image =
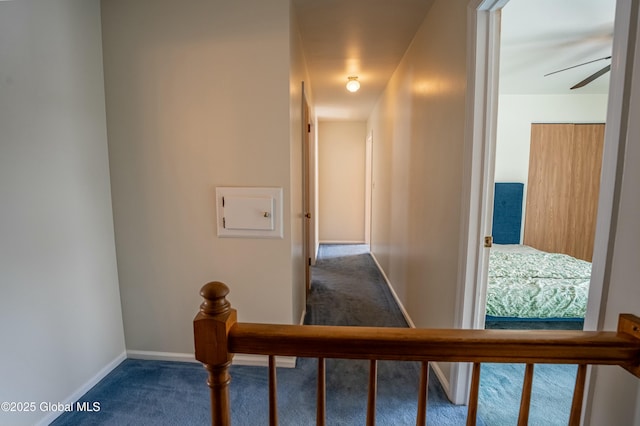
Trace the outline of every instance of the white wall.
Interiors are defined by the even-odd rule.
[[[0,424],[29,425],[52,419],[57,413],[40,412],[39,402],[73,402],[124,357],[124,342],[118,285],[110,192],[103,85],[99,0],[61,0],[51,1],[23,0],[14,2],[0,2],[0,333],[2,339],[0,355],[0,401],[35,401],[37,412],[12,414],[0,412]]]
[[[460,236],[460,215],[464,135],[466,77],[466,31],[467,3],[436,0],[376,107],[368,123],[368,131],[372,130],[375,136],[373,157],[372,250],[417,327],[449,328],[454,326],[454,308],[456,293]]]
[[[319,199],[319,237],[321,242],[346,243],[364,243],[365,185],[365,156],[366,122],[322,121],[318,125]]]
[[[606,118],[608,95],[579,94],[563,95],[504,95],[499,96],[496,142],[495,165],[495,182],[519,182],[524,184],[521,238],[524,234],[524,222],[526,215],[526,197],[527,191],[531,133],[531,123],[604,123]]]
[[[372,251],[387,274],[416,325],[422,327],[453,327],[453,309],[456,285],[459,238],[459,217],[464,127],[466,75],[466,4],[459,2],[435,1],[424,22],[378,103],[367,126],[375,135],[373,176]]]
[[[605,330],[616,330],[619,313],[631,313],[640,316],[640,286],[638,282],[640,275],[640,225],[638,212],[640,212],[640,192],[637,187],[640,180],[640,120],[640,45],[637,41],[640,37],[640,15],[635,15],[635,61],[632,62],[635,73],[632,84],[628,113],[626,117],[629,129],[621,135],[624,142],[624,155],[619,162],[618,171],[621,177],[617,206],[614,210],[613,224],[610,245],[612,253],[605,276],[604,293],[602,297],[603,305],[600,310]],[[640,380],[620,367],[598,367],[595,373],[593,404],[588,424],[594,426],[606,424],[633,425],[640,425]]]
[[[199,288],[208,281],[219,280],[231,286],[230,301],[237,308],[240,321],[287,323],[298,322],[299,306],[294,312],[292,300],[294,281],[301,275],[291,261],[299,256],[299,219],[290,217],[299,210],[298,189],[291,186],[300,160],[291,148],[290,45],[290,6],[288,0],[256,0],[230,1],[111,0],[102,4],[105,80],[116,242],[127,350],[193,355],[192,321],[200,303]],[[214,195],[216,186],[263,186],[284,188],[284,239],[217,238]]]
[[[527,183],[530,146],[531,123],[602,123],[606,122],[607,95],[591,95],[573,94],[571,95],[500,95],[499,100],[496,144],[495,177],[495,182],[518,182]]]

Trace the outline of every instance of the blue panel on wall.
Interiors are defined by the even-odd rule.
[[[497,244],[520,244],[520,239],[522,215],[523,183],[495,183],[494,200],[493,223],[492,231],[493,237],[493,242]]]

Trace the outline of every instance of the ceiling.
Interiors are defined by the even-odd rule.
[[[366,120],[395,70],[434,0],[297,0],[293,0],[312,87],[316,114],[320,120]],[[546,77],[547,73],[611,54],[611,46],[615,0],[510,0],[503,10],[501,41],[500,92],[510,94],[592,93],[606,93],[608,88],[608,74],[581,89],[570,91],[570,87],[611,62],[601,61]],[[354,94],[345,89],[347,76],[358,75],[362,88]]]
[[[424,19],[433,0],[333,0],[293,0],[310,77],[316,114],[320,119],[367,120],[375,103],[390,79]],[[362,86],[358,92],[350,93],[345,88],[347,76],[357,75]]]
[[[608,73],[582,88],[570,90],[572,86],[611,63],[609,59],[578,67],[545,77],[545,74],[596,59],[611,56],[615,5],[615,0],[510,0],[503,9],[501,25],[500,80],[500,93],[509,94],[606,94],[608,90],[609,77]]]

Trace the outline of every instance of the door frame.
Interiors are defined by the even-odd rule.
[[[493,183],[498,95],[500,10],[509,0],[470,0],[468,4],[467,29],[467,91],[464,157],[461,215],[461,237],[456,305],[454,320],[456,328],[473,329],[483,329],[486,298],[486,284],[489,250],[484,248],[483,237],[490,234],[492,213]],[[456,404],[467,404],[471,378],[471,363],[453,363],[450,372],[448,397]]]
[[[371,228],[372,206],[373,180],[372,169],[373,171],[373,130],[370,130],[366,137],[365,146],[365,195],[364,228],[364,239],[365,243],[371,251]]]
[[[482,245],[484,235],[490,235],[491,227],[495,149],[495,130],[497,119],[500,11],[509,0],[468,0],[467,102],[465,136],[465,174],[463,182],[463,199],[461,226],[462,235],[455,318],[455,327],[477,329],[483,328],[486,303],[486,278],[489,252]],[[600,190],[591,281],[584,330],[602,330],[604,316],[601,312],[604,308],[603,293],[612,251],[611,231],[621,177],[619,171],[627,125],[626,115],[635,43],[629,43],[629,33],[638,18],[638,8],[632,5],[633,0],[617,0],[616,5],[611,72]],[[453,402],[459,404],[467,404],[471,375],[471,365],[467,363],[452,364],[449,395]],[[588,377],[585,395],[586,401],[583,411],[588,412],[590,407],[591,381]]]

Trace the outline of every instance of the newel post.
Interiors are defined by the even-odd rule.
[[[228,286],[220,282],[210,282],[202,287],[200,294],[204,299],[199,312],[194,319],[195,358],[203,364],[208,373],[208,379],[207,383],[210,388],[212,422],[212,426],[225,426],[230,425],[229,383],[231,379],[228,370],[234,355],[228,351],[228,332],[237,321],[237,315],[236,310],[231,308],[225,297],[229,292]]]

